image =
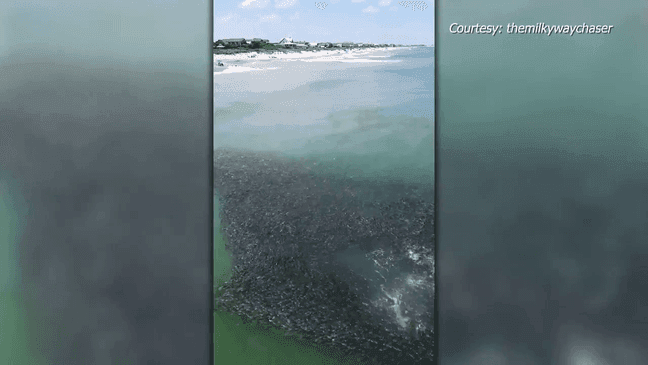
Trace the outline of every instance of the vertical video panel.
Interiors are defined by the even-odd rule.
[[[433,4],[420,1],[335,1],[309,2],[248,0],[221,2],[214,6],[213,64],[214,98],[215,306],[215,359],[217,363],[262,364],[427,364],[436,362],[433,350],[434,302],[434,61]]]

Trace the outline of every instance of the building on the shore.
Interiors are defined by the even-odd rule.
[[[307,42],[308,46],[311,47],[317,47],[318,43],[319,42]]]
[[[329,48],[333,47],[333,44],[330,42],[322,42],[318,43],[319,46],[325,48]]]
[[[215,45],[221,44],[225,46],[240,46],[247,42],[244,38],[232,38],[230,39],[220,39],[214,43],[217,44]]]
[[[346,48],[353,47],[356,45],[352,42],[343,42],[342,45],[342,47]]]
[[[276,44],[280,46],[282,46],[286,48],[296,48],[296,44],[293,40],[292,37],[284,37],[277,43]]]
[[[265,44],[268,44],[269,42],[269,40],[268,39],[254,38],[252,40],[253,42],[257,42]]]
[[[246,42],[245,38],[233,38],[231,39],[224,39],[224,41],[228,42],[228,44],[235,46],[241,46]]]
[[[308,42],[302,41],[294,41],[295,47],[298,48],[305,48],[309,47],[309,46]]]
[[[217,45],[213,48],[220,49],[224,48],[226,47],[222,44],[219,44]]]

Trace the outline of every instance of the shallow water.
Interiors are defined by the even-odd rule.
[[[432,49],[418,50],[381,51],[360,55],[342,55],[337,59],[317,59],[227,60],[220,58],[230,67],[221,67],[214,76],[214,147],[256,151],[271,151],[297,159],[307,159],[314,171],[339,177],[355,179],[395,179],[407,183],[433,184],[433,74]],[[385,252],[356,247],[337,255],[338,262],[356,261],[350,267],[369,280],[372,293],[372,305],[386,317],[407,331],[411,323],[419,323],[416,329],[422,330],[430,319],[422,314],[430,308],[416,303],[429,303],[429,294],[432,289],[433,267],[420,266],[413,257]],[[244,324],[237,315],[221,313],[216,316],[217,329],[222,328],[227,335],[219,340],[221,354],[243,353],[248,348],[249,363],[271,363],[284,355],[283,348],[292,353],[310,353],[312,344],[293,342],[287,345],[276,340],[269,331],[260,334],[258,325]],[[217,233],[215,243],[217,286],[229,278],[231,261],[222,236]],[[326,355],[320,350],[309,360],[286,357],[287,363],[340,363],[334,356]],[[223,349],[223,343],[230,343],[238,349]],[[368,62],[375,60],[391,62]]]
[[[417,155],[428,164],[432,162],[433,110],[433,71],[432,48],[407,50],[379,51],[336,60],[321,57],[316,59],[323,62],[307,62],[315,59],[280,59],[267,62],[232,60],[237,66],[224,69],[239,69],[232,73],[214,75],[214,147],[232,147],[260,151],[272,150],[295,155],[350,152],[356,155],[369,155],[380,153],[406,154],[425,144]],[[398,63],[366,63],[370,60],[399,61]],[[412,164],[413,154],[406,161]]]

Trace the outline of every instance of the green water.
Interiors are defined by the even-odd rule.
[[[325,349],[315,347],[286,336],[282,330],[267,330],[255,324],[244,324],[239,316],[217,311],[214,316],[215,332],[214,338],[215,360],[217,364],[228,364],[237,365],[252,364],[259,365],[284,364],[288,365],[293,364],[352,365],[364,363],[354,359],[344,358]],[[217,287],[231,276],[231,257],[225,248],[225,240],[221,232],[218,201],[215,197],[214,228],[214,262],[215,286]]]
[[[0,354],[1,364],[45,364],[44,358],[33,352],[33,348],[30,344],[28,326],[28,314],[24,309],[21,297],[18,252],[18,245],[24,228],[21,223],[24,219],[26,205],[18,193],[15,182],[6,176],[0,176]]]

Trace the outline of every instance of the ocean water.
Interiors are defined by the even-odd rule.
[[[214,67],[214,149],[230,148],[261,152],[272,151],[289,157],[310,159],[321,169],[347,177],[433,184],[434,132],[434,76],[433,48],[406,48],[363,52],[345,52],[307,57],[296,55],[274,59],[220,59],[226,67]],[[407,328],[428,309],[416,304],[432,290],[433,265],[431,271],[412,270],[416,267],[427,267],[427,260],[434,261],[426,247],[411,247],[407,257],[395,257],[381,248],[367,252],[353,246],[337,254],[337,259],[375,284],[372,305],[394,317],[394,321],[403,328]],[[245,323],[235,315],[217,312],[215,318],[216,332],[215,345],[217,358],[237,359],[237,363],[300,364],[322,364],[361,363],[352,359],[341,360],[338,355],[283,336],[280,331],[269,331],[253,324]],[[219,215],[219,202],[215,197],[215,283],[217,287],[231,277],[231,257],[226,248]]]
[[[277,151],[294,156],[315,156],[351,166],[359,173],[407,173],[412,178],[429,180],[433,173],[433,129],[434,72],[433,47],[413,47],[400,49],[351,52],[319,57],[274,59],[223,60],[227,67],[215,67],[214,80],[214,147],[233,147],[258,151]]]

